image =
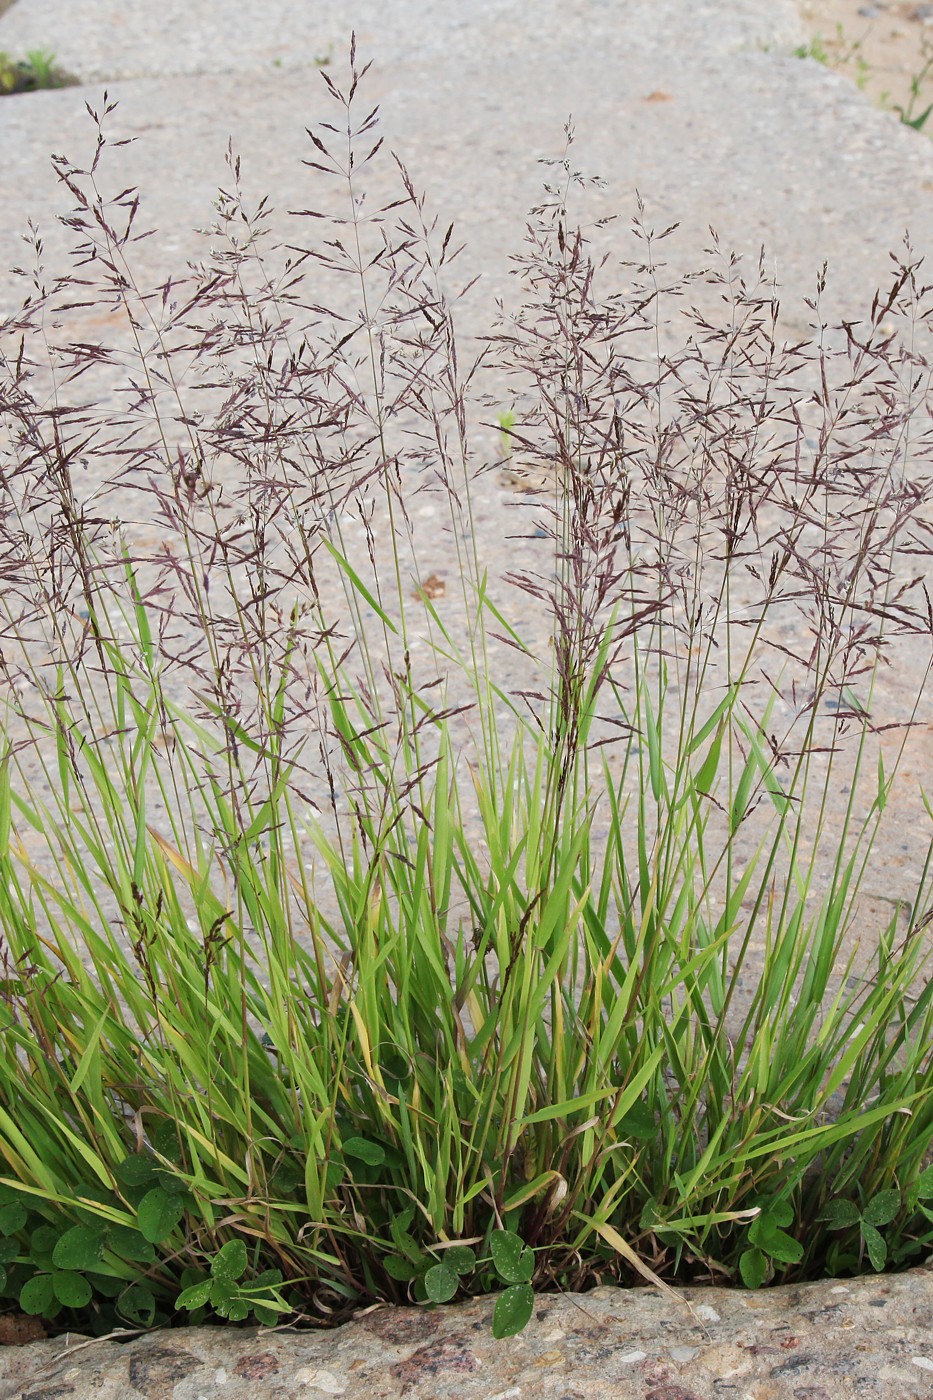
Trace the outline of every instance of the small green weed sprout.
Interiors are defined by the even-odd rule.
[[[827,320],[823,277],[809,303],[813,341],[784,340],[773,285],[712,245],[703,278],[672,279],[640,207],[620,293],[609,264],[596,264],[572,202],[586,197],[569,152],[552,165],[517,268],[522,297],[467,362],[454,337],[457,254],[403,168],[382,201],[360,203],[360,182],[378,179],[376,114],[358,115],[364,78],[352,48],[348,89],[325,72],[330,121],[313,129],[308,166],[345,201],[322,236],[319,201],[279,238],[268,202],[249,203],[234,154],[200,262],[155,290],[138,284],[132,261],[140,206],[135,190],[105,190],[108,108],[94,117],[99,161],[56,160],[81,273],[47,277],[38,232],[20,306],[0,328],[0,1296],[71,1328],[163,1324],[174,1315],[339,1320],[363,1304],[500,1292],[492,1325],[504,1337],[526,1324],[538,1290],[646,1280],[665,1287],[714,1275],[753,1285],[857,1269],[861,1251],[900,1267],[929,1254],[933,1067],[929,849],[878,918],[869,898],[879,838],[904,794],[897,765],[923,716],[933,622],[915,557],[928,555],[933,446],[927,420],[931,295],[909,246],[861,322]],[[503,401],[515,404],[499,429],[554,486],[503,515],[499,578],[489,477],[470,436]],[[415,505],[430,494],[452,581],[443,598],[411,586],[426,573]],[[107,307],[107,342],[88,337],[87,305]]]
[[[843,25],[838,23],[832,40],[827,40],[819,35],[814,36],[809,42],[794,49],[794,56],[801,59],[810,59],[832,69],[850,73],[859,91],[864,91],[871,75],[871,66],[864,56],[862,39],[849,39]]]
[[[922,65],[911,77],[909,98],[906,106],[897,105],[894,109],[899,115],[902,122],[917,131],[923,130],[933,110],[933,102],[927,104],[922,110],[918,110],[922,100],[927,94],[930,74],[933,69],[933,41],[925,34],[922,41]]]
[[[35,49],[27,52],[26,64],[30,72],[30,76],[37,88],[46,88],[56,85],[55,53],[41,49]]]
[[[824,41],[818,34],[806,43],[798,46],[793,51],[793,56],[803,60],[810,59],[825,66],[830,66],[830,56]]]

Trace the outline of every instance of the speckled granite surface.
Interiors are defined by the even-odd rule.
[[[589,1294],[541,1298],[525,1334],[501,1343],[491,1337],[489,1300],[434,1310],[373,1310],[338,1331],[322,1334],[205,1329],[178,1330],[117,1343],[61,1339],[0,1351],[0,1400],[267,1400],[337,1397],[347,1400],[661,1400],[916,1400],[933,1395],[933,1272],[919,1270],[905,1275],[774,1289],[755,1294],[715,1288],[687,1290],[681,1304],[650,1290],[599,1289]]]

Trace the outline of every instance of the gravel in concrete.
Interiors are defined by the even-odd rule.
[[[907,1275],[774,1289],[755,1294],[716,1288],[687,1290],[681,1303],[650,1289],[600,1289],[588,1294],[540,1297],[531,1323],[521,1336],[498,1342],[491,1337],[491,1300],[432,1310],[375,1309],[336,1332],[320,1334],[205,1328],[151,1334],[121,1343],[64,1338],[0,1352],[0,1400],[239,1400],[291,1400],[339,1397],[343,1400],[667,1400],[924,1400],[933,1394],[933,1273],[919,1270]]]

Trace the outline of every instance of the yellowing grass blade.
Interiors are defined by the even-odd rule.
[[[677,1303],[686,1305],[686,1299],[672,1288],[644,1262],[618,1232],[609,1224],[581,1216],[577,1217],[585,1221],[643,1277]]]

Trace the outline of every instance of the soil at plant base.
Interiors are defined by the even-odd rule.
[[[824,51],[829,66],[855,81],[877,105],[892,110],[910,107],[912,78],[921,73],[933,53],[933,4],[907,0],[801,0],[800,9],[812,43],[817,51]],[[933,100],[933,72],[932,68],[914,99],[910,116],[917,118]]]

